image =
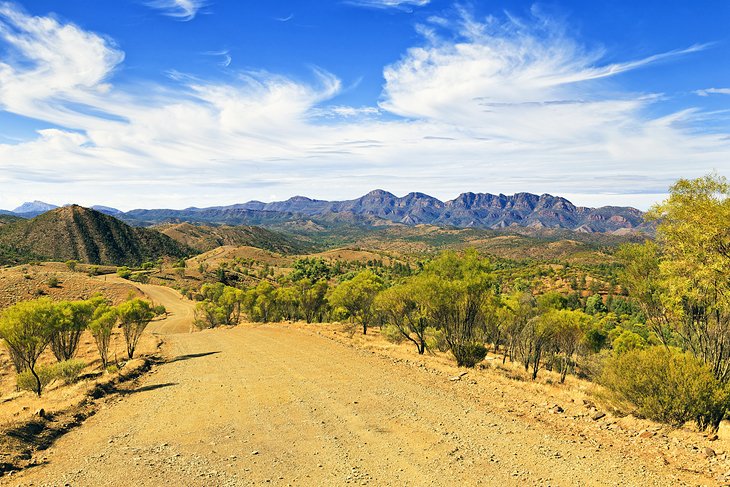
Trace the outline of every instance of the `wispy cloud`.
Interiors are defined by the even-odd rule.
[[[693,48],[623,63],[602,63],[603,53],[584,47],[549,19],[474,19],[466,10],[423,26],[424,39],[384,70],[385,82],[379,106],[349,106],[336,103],[343,85],[336,75],[316,68],[307,81],[267,72],[226,71],[228,78],[212,81],[174,72],[172,85],[140,81],[134,90],[115,85],[113,74],[125,56],[111,39],[49,17],[34,17],[9,4],[0,4],[0,40],[9,55],[0,64],[0,106],[5,111],[54,124],[25,142],[0,144],[0,208],[39,195],[53,195],[56,202],[103,203],[118,207],[204,205],[302,193],[323,198],[347,197],[379,186],[402,194],[417,189],[446,199],[466,190],[502,192],[529,191],[571,194],[580,203],[607,202],[606,192],[619,201],[639,201],[635,193],[660,191],[678,177],[688,177],[726,166],[730,151],[728,134],[698,132],[695,123],[707,114],[690,107],[662,117],[650,116],[647,109],[663,99],[659,94],[622,93],[617,75],[674,56],[689,55]],[[226,60],[227,50],[214,53]]]
[[[715,94],[730,95],[730,88],[709,88],[707,89],[703,89],[695,91],[695,95],[696,94],[700,96],[709,96]]]
[[[294,18],[294,14],[292,13],[285,17],[275,17],[274,20],[281,22],[288,22]]]
[[[422,7],[428,5],[431,0],[346,0],[345,3],[355,6],[368,8],[385,9],[390,9],[411,10],[411,7]]]
[[[200,9],[204,7],[208,3],[207,0],[149,0],[146,4],[151,7],[162,11],[166,15],[182,21],[189,21],[194,19]]]
[[[203,54],[210,56],[219,57],[220,61],[218,63],[219,66],[224,67],[229,67],[232,62],[232,57],[229,49],[225,49],[218,51],[208,51]]]

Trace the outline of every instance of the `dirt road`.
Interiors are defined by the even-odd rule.
[[[133,392],[108,402],[81,427],[61,438],[47,454],[47,464],[2,480],[3,485],[139,486],[338,485],[397,485],[428,486],[457,485],[606,485],[651,486],[713,484],[701,475],[669,469],[639,443],[612,444],[611,437],[594,428],[590,419],[541,420],[525,416],[528,406],[510,406],[524,401],[505,399],[504,382],[482,375],[473,380],[452,381],[428,367],[406,364],[303,331],[273,326],[244,326],[233,329],[189,333],[188,313],[161,324],[157,332],[185,331],[165,336],[170,361],[156,368]],[[190,303],[158,289],[156,300],[176,312]]]

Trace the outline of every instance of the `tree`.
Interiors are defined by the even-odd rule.
[[[124,302],[117,307],[118,314],[126,344],[128,359],[132,359],[140,337],[150,322],[155,316],[152,305],[147,301],[137,298],[135,298]]]
[[[428,313],[423,301],[424,291],[424,286],[428,286],[428,280],[416,277],[404,284],[394,286],[379,293],[374,302],[374,306],[385,322],[395,327],[402,336],[416,345],[419,354],[423,354],[426,349],[426,330],[430,325]]]
[[[59,317],[58,307],[48,298],[18,303],[6,309],[0,317],[0,338],[4,339],[6,345],[30,372],[36,381],[35,391],[40,398],[42,390],[42,382],[36,370],[37,361],[50,342]]]
[[[82,301],[63,301],[57,304],[59,313],[59,317],[54,328],[50,346],[57,360],[60,362],[68,360],[75,356],[82,333],[86,329],[94,314],[94,310],[105,300],[101,297],[95,297],[91,299]]]
[[[244,301],[244,305],[251,320],[255,321],[270,322],[276,305],[275,296],[276,289],[270,282],[261,280],[256,287],[248,290],[245,294]]]
[[[383,289],[383,284],[381,279],[369,270],[364,270],[355,275],[352,279],[339,284],[330,295],[330,301],[333,306],[344,308],[352,319],[358,321],[361,325],[363,330],[363,334],[367,334],[367,330],[372,320],[374,313],[373,303],[377,294]]]
[[[423,274],[430,282],[424,292],[424,298],[429,313],[433,320],[445,333],[446,340],[459,366],[473,366],[486,356],[486,349],[483,345],[485,332],[484,315],[485,303],[491,298],[495,281],[489,261],[479,257],[474,249],[467,251],[461,256],[449,251],[445,252],[425,266]]]
[[[108,353],[112,332],[119,319],[118,310],[106,303],[101,303],[94,311],[93,317],[88,327],[90,332],[94,338],[102,363],[102,367],[106,368],[108,364]]]
[[[321,321],[322,312],[326,308],[327,302],[326,297],[328,289],[328,284],[324,279],[314,282],[307,278],[296,281],[295,286],[299,295],[299,304],[301,312],[308,323],[312,323],[318,316]]]
[[[551,323],[555,351],[558,356],[559,362],[559,368],[561,376],[560,382],[564,384],[568,370],[573,362],[573,358],[591,326],[593,320],[590,316],[579,310],[553,310],[543,315],[543,319]]]
[[[223,325],[234,325],[239,324],[242,307],[245,297],[244,291],[219,283],[209,283],[203,285],[200,292],[204,299],[196,305],[195,314],[195,324],[200,328],[211,328]]]

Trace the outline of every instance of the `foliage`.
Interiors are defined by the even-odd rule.
[[[149,323],[155,316],[152,305],[148,302],[138,298],[135,298],[124,302],[117,307],[117,311],[125,340],[128,358],[132,359],[140,337]]]
[[[109,348],[112,332],[118,321],[118,313],[116,308],[110,306],[106,303],[101,303],[96,308],[88,327],[90,332],[94,338],[102,363],[102,367],[106,368],[109,362],[108,357]]]
[[[117,275],[122,278],[124,279],[128,279],[130,278],[132,274],[131,270],[127,267],[120,267],[117,271]]]
[[[412,278],[404,284],[394,286],[378,294],[374,303],[375,308],[382,319],[387,325],[385,335],[391,337],[391,341],[397,342],[406,339],[412,342],[416,347],[419,354],[423,354],[427,347],[426,330],[432,324],[425,301],[421,297],[425,295],[423,286],[428,286],[428,280],[421,278]]]
[[[91,299],[83,301],[63,301],[57,304],[59,315],[60,315],[53,330],[51,342],[51,348],[58,362],[70,360],[76,353],[81,335],[87,327],[93,316],[95,310],[100,304],[104,302],[104,298],[96,297]]]
[[[58,379],[55,365],[40,365],[33,374],[29,369],[19,373],[16,377],[16,386],[18,390],[24,390],[36,393],[39,397],[44,389]]]
[[[63,380],[66,385],[74,383],[78,378],[81,372],[87,365],[84,361],[75,359],[68,360],[56,363],[53,367],[56,378]]]
[[[32,301],[27,301],[18,303],[6,309],[0,317],[0,338],[4,339],[6,345],[36,380],[34,391],[40,396],[43,388],[40,377],[36,371],[36,364],[42,352],[46,349],[52,338],[53,332],[60,317],[59,309],[48,297]]]
[[[460,256],[452,252],[446,252],[426,265],[422,274],[424,281],[421,289],[426,311],[432,321],[443,329],[446,340],[459,366],[472,366],[474,345],[482,344],[485,333],[484,318],[484,308],[493,291],[494,280],[489,261],[479,257],[476,251],[470,250]]]
[[[708,429],[717,430],[727,408],[730,397],[727,386],[722,384],[714,377],[712,369],[696,358],[691,353],[661,346],[655,346],[643,350],[637,349],[620,354],[614,354],[605,365],[600,380],[609,390],[617,404],[629,405],[635,408],[637,413],[648,418],[678,426],[692,420],[696,421],[701,430]]]
[[[383,288],[382,280],[370,270],[366,270],[358,273],[352,279],[342,283],[334,289],[329,298],[330,303],[335,307],[340,307],[344,309],[352,319],[360,323],[365,334],[374,317],[375,311],[373,304],[376,296]]]
[[[195,325],[199,328],[212,328],[224,325],[235,325],[239,322],[245,295],[243,291],[220,283],[206,284],[201,288],[201,295],[203,300],[196,305],[195,314]]]

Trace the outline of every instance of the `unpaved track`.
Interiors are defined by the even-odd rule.
[[[262,326],[166,335],[170,362],[150,373],[133,392],[110,402],[84,424],[59,440],[48,454],[48,463],[2,481],[10,485],[132,486],[301,485],[402,485],[425,486],[456,485],[592,485],[663,486],[683,484],[679,479],[659,475],[660,468],[623,449],[561,434],[548,424],[527,422],[487,401],[473,401],[473,387],[489,388],[489,384],[453,383],[426,368],[412,367],[305,332],[273,326]],[[172,301],[170,295],[156,299],[173,311]],[[684,476],[690,486],[702,480]]]

